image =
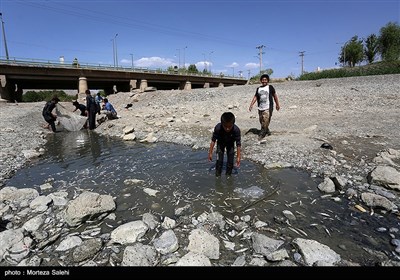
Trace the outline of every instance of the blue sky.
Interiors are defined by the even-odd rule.
[[[214,73],[237,76],[241,74],[247,78],[258,73],[260,69],[260,50],[262,50],[262,69],[272,68],[274,78],[300,75],[302,63],[300,52],[304,52],[303,63],[304,70],[310,72],[318,68],[325,69],[339,67],[338,58],[342,45],[356,35],[360,38],[365,38],[371,34],[379,35],[380,29],[390,22],[400,23],[400,0],[381,0],[369,1],[363,0],[275,1],[261,0],[257,1],[191,0],[162,1],[108,0],[103,1],[89,0],[76,1],[72,0],[0,0],[0,10],[3,18],[9,57],[20,59],[39,59],[57,62],[62,55],[66,62],[71,62],[76,56],[81,64],[99,64],[113,66],[116,54],[118,66],[131,67],[133,58],[134,67],[165,68],[172,65],[195,64],[200,71],[206,68]],[[5,58],[4,40],[1,35],[0,57]]]

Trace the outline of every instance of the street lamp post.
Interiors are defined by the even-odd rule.
[[[117,43],[116,38],[118,35],[118,34],[117,32],[114,38],[115,44],[115,60],[116,66],[118,69],[118,62],[117,47]]]
[[[209,54],[209,66],[208,69],[209,67],[208,71],[210,72],[211,75],[211,54],[215,53],[213,52],[215,51],[211,51]]]
[[[131,65],[132,71],[134,68],[134,64],[133,55],[131,52],[130,56],[131,54],[131,63],[132,61]]]
[[[204,72],[208,71],[207,70],[206,60],[205,53],[202,53],[203,57],[204,65]]]
[[[112,40],[111,38],[113,50],[113,59],[114,69],[115,67],[115,48],[114,37]]]
[[[4,26],[4,22],[2,17],[2,13],[0,13],[0,17],[2,25],[2,29],[4,44],[6,56],[6,59],[9,60],[8,48],[7,47],[6,38]]]
[[[179,55],[178,62],[178,71],[180,68],[180,49],[176,49],[178,52],[178,57]]]
[[[186,71],[185,58],[185,51],[187,48],[187,47],[186,45],[183,49],[183,67]]]

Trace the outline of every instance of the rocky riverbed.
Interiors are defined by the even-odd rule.
[[[366,255],[355,260],[349,259],[336,247],[330,247],[314,239],[309,239],[305,230],[292,226],[301,213],[293,213],[289,207],[273,221],[263,221],[249,214],[243,213],[229,217],[217,212],[191,213],[188,204],[177,204],[174,217],[161,216],[150,209],[139,218],[120,225],[113,214],[118,207],[111,195],[82,191],[71,195],[64,190],[50,191],[52,182],[45,182],[38,188],[3,187],[7,179],[26,164],[35,162],[45,151],[43,147],[50,132],[42,128],[44,122],[40,114],[44,103],[0,103],[0,128],[1,166],[0,213],[1,220],[0,245],[0,266],[28,265],[39,266],[136,266],[200,265],[213,266],[305,266],[400,265],[399,213],[400,169],[400,130],[398,124],[400,117],[400,75],[376,76],[273,83],[280,101],[281,111],[274,111],[270,127],[272,135],[261,141],[251,132],[259,128],[257,111],[247,111],[257,85],[196,89],[189,91],[163,91],[118,93],[108,97],[118,112],[120,119],[101,122],[94,132],[130,141],[179,143],[197,149],[208,149],[213,128],[224,111],[232,111],[242,134],[243,158],[262,164],[266,169],[293,168],[307,171],[310,177],[320,177],[322,182],[318,187],[322,197],[346,199],[355,215],[366,215],[391,220],[392,226],[370,229],[380,231],[390,245],[390,250],[377,250],[378,245],[362,248]],[[282,232],[286,229],[295,230],[297,238],[287,238]],[[320,148],[322,144],[329,144],[333,149]],[[133,179],[126,184],[141,184]],[[335,213],[323,213],[331,217]],[[72,104],[61,104],[68,108]],[[133,105],[125,110],[127,104]]]

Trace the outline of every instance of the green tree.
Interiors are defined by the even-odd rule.
[[[192,64],[190,66],[189,64],[188,71],[190,73],[199,73],[198,69],[197,69],[196,65]]]
[[[378,38],[375,34],[371,34],[364,40],[365,44],[364,52],[366,59],[367,60],[369,64],[373,63],[378,52]]]
[[[266,74],[268,74],[270,77],[271,80],[271,75],[273,74],[273,70],[270,68],[266,69],[265,69],[261,71],[262,72],[256,75],[251,77],[250,79],[250,83],[259,83],[261,75]]]
[[[385,27],[380,28],[380,35],[378,40],[379,42],[379,51],[383,60],[388,61],[394,61],[400,59],[400,26],[396,23],[390,21]]]
[[[347,64],[351,67],[353,67],[358,63],[363,61],[363,40],[359,39],[357,35],[354,35],[350,41],[345,43],[345,44],[342,48],[340,58],[339,56],[339,61],[343,63],[343,66]]]
[[[270,68],[266,69],[261,73],[264,74],[268,74],[270,77],[273,73],[273,70]]]

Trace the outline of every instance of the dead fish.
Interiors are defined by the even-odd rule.
[[[298,228],[296,228],[297,230],[305,236],[308,236],[307,233],[302,230]]]
[[[297,202],[292,202],[288,204],[288,207],[290,207],[295,204],[300,203],[302,202],[300,201],[295,201]]]
[[[244,229],[240,232],[236,235],[239,236],[243,234],[245,232],[246,228]]]
[[[319,214],[326,217],[330,217],[330,215],[322,212],[317,213]]]
[[[278,231],[271,228],[266,228],[263,230],[277,234],[280,233]]]
[[[366,210],[362,207],[363,206],[358,205],[353,206],[360,211],[364,213],[368,211]]]
[[[294,232],[299,235],[301,235],[297,230],[291,227],[287,227]]]
[[[316,201],[316,199],[315,199],[309,204],[314,204]]]
[[[307,216],[302,213],[296,210],[295,212],[300,215],[304,217],[305,217]]]
[[[331,235],[329,231],[325,226],[324,228],[325,230],[330,237]]]
[[[228,218],[226,218],[226,222],[231,225],[234,226],[235,224],[233,221]]]
[[[250,248],[245,248],[235,251],[235,253],[241,253],[246,251]]]

